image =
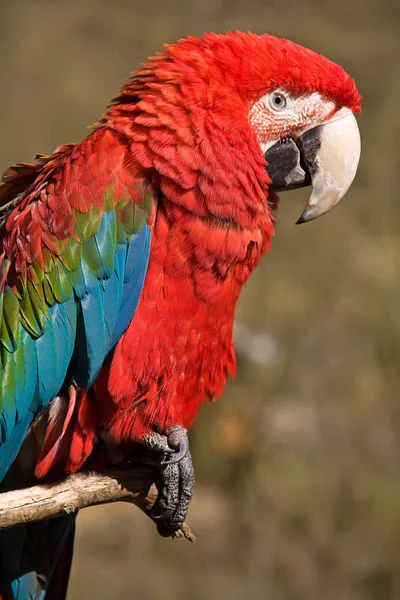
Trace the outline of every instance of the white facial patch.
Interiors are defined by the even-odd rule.
[[[325,99],[317,92],[308,95],[294,96],[282,89],[277,89],[265,95],[251,107],[249,118],[259,140],[263,154],[277,141],[286,137],[298,137],[305,131],[322,123],[335,109],[334,103]],[[282,95],[286,101],[283,107],[274,107],[274,102],[270,102],[273,94]]]

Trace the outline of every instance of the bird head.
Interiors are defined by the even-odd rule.
[[[316,53],[285,40],[279,40],[279,44],[273,44],[274,54],[268,78],[268,89],[252,103],[249,114],[267,164],[267,169],[270,180],[270,191],[283,191],[311,185],[313,190],[306,207],[297,223],[307,222],[331,210],[347,192],[356,174],[361,151],[359,131],[354,113],[360,112],[361,98],[354,81],[341,67]],[[269,37],[265,41],[268,46],[274,41]]]
[[[233,176],[235,169],[244,171],[232,182],[236,198],[246,194],[246,187],[268,195],[269,203],[273,205],[277,192],[311,185],[313,189],[307,205],[297,223],[308,221],[325,213],[335,206],[348,190],[355,176],[360,155],[360,137],[354,113],[360,112],[361,97],[352,78],[338,65],[318,54],[295,43],[268,35],[237,32],[222,34],[206,34],[201,38],[190,37],[173,44],[166,44],[164,49],[143,66],[122,89],[107,117],[135,123],[136,148],[135,155],[140,163],[149,166],[154,164],[164,179],[164,190],[167,197],[173,181],[176,199],[178,185],[186,191],[181,196],[188,199],[190,188],[201,187],[205,203],[215,206],[220,201],[217,217],[227,214],[221,200],[212,199],[218,170],[225,173],[217,192],[219,199],[224,196],[223,182]],[[199,177],[191,176],[194,172],[200,173]]]

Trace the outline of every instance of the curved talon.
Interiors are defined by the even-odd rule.
[[[189,452],[189,441],[187,437],[184,437],[180,442],[178,447],[176,449],[172,449],[171,452],[175,454],[174,458],[169,459],[165,459],[161,461],[161,465],[165,466],[166,465],[171,465],[176,464],[182,461]]]
[[[175,532],[180,528],[175,525],[171,526],[171,522],[173,518],[174,513],[174,509],[166,509],[162,514],[156,515],[152,514],[151,517],[155,523],[157,527],[158,533],[163,537],[174,537]]]

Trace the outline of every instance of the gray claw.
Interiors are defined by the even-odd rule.
[[[170,459],[164,459],[161,461],[161,465],[171,465],[176,464],[182,461],[185,457],[189,451],[189,441],[187,435],[179,442],[179,446],[172,450],[171,448],[171,453],[174,453],[174,457]]]

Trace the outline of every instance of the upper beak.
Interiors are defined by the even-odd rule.
[[[348,190],[356,174],[361,150],[359,130],[353,113],[347,108],[342,108],[326,123],[308,130],[296,139],[290,138],[281,140],[268,149],[264,155],[267,162],[267,171],[271,180],[270,189],[274,191],[282,191],[312,185],[313,190],[306,207],[296,223],[303,223],[316,218],[329,211],[338,203]]]

